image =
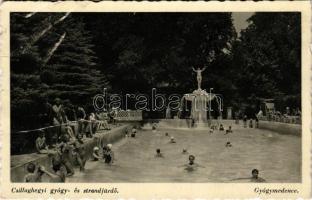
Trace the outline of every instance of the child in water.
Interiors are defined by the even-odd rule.
[[[107,164],[112,164],[114,161],[114,152],[112,150],[112,144],[107,144],[109,145],[105,145],[107,146],[103,148],[103,154],[104,162]]]
[[[187,149],[184,148],[182,151],[182,154],[187,154],[187,152],[188,154]]]
[[[93,161],[98,161],[100,158],[99,149],[97,146],[93,148],[93,154],[92,155]]]

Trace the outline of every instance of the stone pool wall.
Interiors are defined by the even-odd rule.
[[[276,132],[282,134],[287,134],[301,136],[301,125],[299,124],[292,124],[276,122],[263,121],[259,121],[259,127],[260,129],[264,129]],[[159,119],[155,120],[146,120],[143,127],[148,129],[152,127],[153,123],[157,123],[158,128],[183,128],[183,129],[187,128],[191,128],[191,120],[189,119]],[[233,120],[221,120],[221,122],[224,126],[226,128],[231,125],[231,126],[235,127],[235,121]],[[214,119],[212,122],[214,124],[219,122],[220,121]],[[242,120],[241,119],[239,125],[242,126],[243,124]],[[208,129],[208,125],[207,123],[207,127]]]
[[[109,131],[98,134],[95,135],[97,136],[90,139],[86,140],[84,145],[86,150],[87,155],[88,159],[91,155],[93,150],[93,147],[97,144],[99,139],[105,144],[109,143],[113,143],[119,140],[123,137],[124,137],[124,132],[126,128],[130,130],[135,123],[130,123],[132,124],[128,124],[122,125],[113,129]],[[24,163],[19,164],[11,168],[11,181],[14,182],[23,182],[23,179],[26,173],[26,165],[30,162],[32,162],[36,164],[44,166],[47,170],[52,171],[51,166],[51,159],[52,158],[47,155],[43,155],[39,158],[31,159],[31,156],[27,155],[24,155],[24,156],[28,156],[30,157],[28,161]],[[45,176],[44,175],[43,180],[43,181],[47,181]],[[22,154],[18,156],[23,156]]]
[[[260,129],[264,129],[276,132],[282,134],[287,134],[292,135],[301,136],[302,131],[302,127],[301,124],[291,124],[278,122],[264,121],[259,121],[259,127]]]

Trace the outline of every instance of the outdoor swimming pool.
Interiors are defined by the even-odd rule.
[[[256,168],[260,171],[259,176],[271,183],[301,182],[301,136],[283,135],[270,131],[252,128],[244,128],[237,125],[233,127],[233,133],[224,136],[225,132],[215,131],[211,134],[206,130],[182,129],[160,129],[154,132],[150,129],[144,129],[139,131],[135,138],[125,138],[113,145],[116,161],[112,166],[108,166],[102,161],[95,162],[90,160],[86,165],[86,169],[84,173],[77,172],[74,176],[67,179],[67,182],[156,182],[218,182],[222,183],[227,182],[248,182],[251,180],[232,180],[238,178],[250,177],[252,169]],[[186,171],[182,165],[187,163],[189,154],[196,155],[195,162],[205,167],[190,172]],[[156,153],[155,148],[160,148],[164,156],[163,158],[154,157]],[[169,143],[170,135],[175,137],[176,143]],[[231,142],[233,146],[229,148],[224,147],[227,141]],[[182,148],[187,148],[188,154],[182,154]],[[167,131],[169,136],[164,136]]]

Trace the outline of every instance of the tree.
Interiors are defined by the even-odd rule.
[[[301,78],[301,50],[300,13],[255,13],[249,20],[249,26],[241,34],[240,40],[234,45],[233,56],[233,67],[237,72],[236,84],[242,101],[250,105],[255,105],[257,100],[264,98],[284,99],[295,98],[292,102],[290,106],[294,107],[296,106],[300,107],[301,86],[300,82]]]
[[[11,27],[12,32],[11,37],[12,54],[11,71],[11,97],[12,129],[24,129],[43,126],[39,121],[40,116],[44,115],[46,101],[52,102],[55,96],[68,101],[74,104],[82,105],[88,107],[92,105],[92,99],[94,95],[102,91],[102,87],[108,87],[108,83],[104,75],[98,70],[97,59],[94,55],[90,32],[86,31],[82,19],[72,14],[70,15],[62,13],[38,13],[26,18],[24,13],[14,13],[11,17],[12,22]],[[28,50],[23,50],[25,46]],[[29,37],[33,35],[37,37]]]

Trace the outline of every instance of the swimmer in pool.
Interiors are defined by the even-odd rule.
[[[181,167],[184,167],[184,171],[185,170],[189,172],[193,171],[200,167],[202,168],[206,168],[205,167],[198,164],[194,162],[195,160],[195,156],[193,155],[189,155],[189,163],[187,164],[182,165]]]
[[[107,164],[112,164],[114,161],[114,152],[112,150],[112,144],[108,144],[104,149],[103,147],[103,154],[104,162]]]
[[[224,128],[222,124],[220,124],[219,130],[222,131],[224,131]]]
[[[131,138],[132,136],[134,138],[136,135],[137,130],[135,126],[132,128]]]
[[[170,143],[176,143],[176,142],[173,136],[170,138]]]
[[[187,154],[187,152],[188,154],[187,149],[184,148],[182,151],[182,154]]]
[[[231,142],[228,141],[225,146],[226,147],[232,147],[232,146]]]
[[[229,133],[232,133],[233,132],[231,127],[230,125],[228,130],[227,128],[225,135]]]
[[[244,178],[240,178],[232,179],[232,181],[237,180],[241,180],[246,179],[248,180],[249,178],[250,182],[266,182],[266,180],[260,177],[259,176],[259,170],[257,169],[253,169],[252,172],[252,176],[250,177]]]
[[[155,157],[164,157],[159,148],[157,150],[156,148],[156,153]]]
[[[213,128],[210,128],[209,131],[210,134],[212,134],[214,130]]]
[[[153,132],[156,131],[156,124],[154,123],[152,127],[152,130]]]

